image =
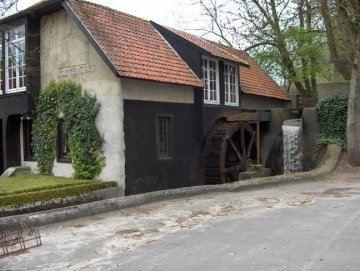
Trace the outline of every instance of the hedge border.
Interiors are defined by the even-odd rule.
[[[27,203],[33,203],[33,202],[49,200],[56,198],[60,198],[69,196],[78,195],[96,190],[117,186],[117,183],[113,181],[109,182],[99,182],[79,185],[75,185],[68,187],[64,187],[56,189],[36,191],[34,192],[25,193],[9,195],[4,196],[0,196],[0,207],[11,206],[20,206]]]
[[[79,181],[71,183],[58,184],[54,185],[49,185],[20,190],[9,192],[0,192],[0,197],[2,196],[6,196],[11,195],[28,193],[32,192],[36,192],[44,190],[50,190],[62,188],[87,184],[100,182],[101,181],[91,180],[82,180],[84,181]]]

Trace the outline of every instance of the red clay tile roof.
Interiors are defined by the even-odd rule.
[[[286,100],[290,100],[289,96],[285,93],[277,83],[256,63],[246,52],[219,44],[217,45],[243,59],[248,62],[250,66],[244,66],[240,65],[240,81],[241,89],[244,93],[256,95],[276,98]]]
[[[150,22],[128,14],[89,2],[78,0],[67,0],[69,4],[81,21],[89,31],[114,66],[120,76],[164,82],[201,87],[202,83],[175,51],[155,29]],[[242,51],[219,44],[176,29],[166,28],[174,33],[202,48],[214,56],[240,63],[246,65],[240,65],[240,82],[241,88],[244,93],[286,100],[291,100],[281,89],[249,55]]]
[[[166,27],[169,30],[184,38],[210,53],[214,56],[229,60],[236,62],[242,63],[248,65],[246,61],[234,54],[225,50],[217,45],[217,44],[189,33],[172,28]]]
[[[67,0],[68,3],[84,25],[90,32],[109,59],[114,66],[120,76],[142,79],[171,83],[201,87],[202,83],[199,79],[158,32],[153,28],[150,22],[106,7],[84,1],[72,0]]]
[[[280,87],[246,52],[233,48],[211,41],[201,38],[183,31],[167,28],[169,30],[183,38],[193,43],[207,51],[213,55],[229,60],[246,64],[246,66],[240,65],[240,70],[239,68],[241,89],[244,93],[275,98],[286,100],[290,100]],[[222,52],[228,53],[227,55],[223,53]]]

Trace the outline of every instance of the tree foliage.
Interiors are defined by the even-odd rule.
[[[323,66],[323,56],[322,52],[326,44],[326,38],[322,30],[319,16],[314,1],[308,0],[232,0],[228,1],[214,0],[197,0],[197,4],[202,7],[203,14],[210,22],[207,27],[207,31],[217,36],[223,42],[230,46],[243,47],[252,54],[257,61],[275,78],[279,79],[280,75],[288,83],[293,82],[301,93],[311,93],[316,91],[316,76]]]
[[[1,18],[9,14],[10,13],[18,10],[18,4],[19,0],[0,0],[0,18]]]

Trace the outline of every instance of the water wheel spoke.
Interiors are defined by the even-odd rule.
[[[243,156],[247,155],[246,154],[245,139],[244,126],[241,122],[240,129],[240,148],[242,151]]]
[[[252,149],[255,142],[256,134],[256,132],[253,132],[250,140],[248,146],[246,156],[246,158],[249,158],[251,154]]]
[[[239,161],[242,162],[244,161],[244,159],[241,155],[236,146],[231,138],[226,139],[229,141],[230,145],[234,151]]]
[[[239,174],[241,171],[246,170],[246,165],[247,159],[251,156],[254,145],[255,147],[256,134],[250,124],[243,122],[235,122],[227,123],[222,122],[215,125],[210,132],[207,138],[203,154],[203,158],[204,172],[206,180],[206,183],[210,184],[221,183],[238,180]]]

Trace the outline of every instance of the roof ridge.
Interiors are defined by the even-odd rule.
[[[227,48],[235,50],[242,53],[246,53],[248,55],[244,50],[230,46],[223,44],[219,42],[216,42],[205,38],[201,38],[203,39],[218,46],[227,47]],[[251,64],[246,61],[242,59],[240,60],[244,61],[244,64],[246,64],[250,66],[250,65]],[[227,52],[228,53],[235,56],[235,57],[240,58],[236,56],[233,53]],[[220,47],[218,48],[225,51],[226,51],[226,50]]]
[[[232,56],[233,58],[238,59],[238,62],[250,66],[250,64],[246,61],[240,58],[232,53],[227,51],[220,47],[218,46],[220,45],[225,46],[229,48],[233,48],[234,47],[230,47],[207,39],[196,35],[185,31],[183,30],[176,29],[171,27],[163,26],[164,27],[173,32],[176,31],[174,32],[178,31],[191,36],[195,38],[201,39],[203,42],[208,43],[209,43],[215,46],[224,53]],[[239,51],[241,51],[240,49]]]
[[[66,2],[76,1],[74,2],[76,2],[89,4],[94,6],[98,7],[111,11],[118,13],[120,13],[125,16],[134,18],[138,20],[144,21],[145,22],[150,23],[150,20],[145,19],[131,14],[125,12],[117,9],[112,8],[107,6],[92,2],[84,0],[66,0]]]

